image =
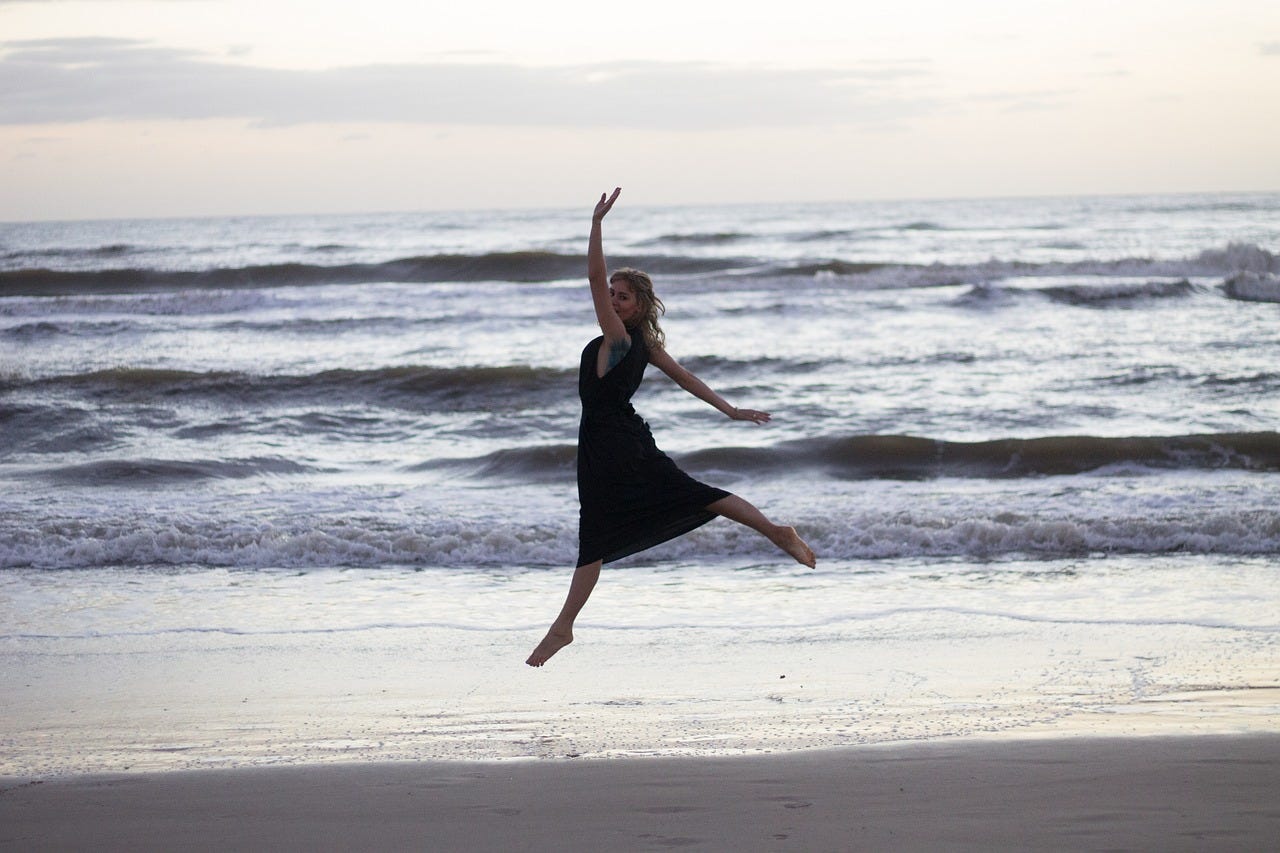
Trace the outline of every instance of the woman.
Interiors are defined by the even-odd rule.
[[[526,662],[539,667],[573,639],[573,624],[597,582],[602,564],[636,553],[687,532],[721,515],[757,530],[799,562],[813,568],[816,557],[793,528],[775,524],[750,503],[723,490],[703,484],[683,473],[655,444],[646,424],[629,404],[648,363],[654,364],[684,389],[733,419],[764,423],[771,419],[769,413],[733,407],[665,352],[657,318],[665,310],[647,275],[637,270],[619,269],[609,278],[602,248],[602,221],[620,195],[619,187],[607,199],[603,193],[595,208],[589,240],[588,271],[592,299],[602,335],[587,345],[580,362],[579,389],[583,410],[579,434],[577,470],[580,505],[579,556],[567,599],[547,634]]]

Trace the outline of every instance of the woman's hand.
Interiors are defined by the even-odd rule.
[[[750,421],[757,424],[768,423],[771,419],[770,413],[756,410],[735,408],[729,416],[734,420]]]
[[[593,214],[593,220],[598,221],[602,220],[610,210],[620,194],[621,188],[619,187],[614,190],[612,194],[606,198],[606,194],[602,193],[599,201],[596,205]]]

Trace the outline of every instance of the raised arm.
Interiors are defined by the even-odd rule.
[[[606,265],[602,245],[602,221],[620,194],[620,188],[616,188],[610,197],[602,194],[593,212],[588,251],[588,275],[595,312],[605,340],[601,348],[602,356],[608,357],[608,365],[612,366],[625,354],[630,345],[630,337],[623,323],[613,308]],[[620,349],[615,359],[611,353]]]
[[[771,418],[770,413],[749,409],[740,409],[732,406],[695,375],[677,362],[662,347],[652,347],[649,353],[649,361],[665,373],[682,388],[715,408],[731,419],[749,421],[759,424],[767,423]]]

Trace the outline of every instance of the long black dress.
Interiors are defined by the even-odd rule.
[[[697,481],[680,470],[672,460],[656,446],[647,424],[638,416],[629,401],[641,382],[648,360],[648,349],[642,331],[630,331],[631,345],[624,358],[601,377],[596,376],[597,356],[604,337],[591,340],[582,353],[579,375],[579,392],[583,407],[577,451],[577,477],[580,505],[579,551],[577,565],[615,561],[691,531],[716,517],[706,506],[731,494]]]

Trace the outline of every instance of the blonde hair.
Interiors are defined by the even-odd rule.
[[[619,280],[626,282],[630,287],[638,302],[640,310],[635,324],[640,327],[647,343],[650,347],[663,347],[665,343],[665,335],[657,319],[665,313],[665,307],[662,301],[656,296],[651,278],[647,273],[633,268],[620,268],[611,274],[609,280],[611,284]]]

